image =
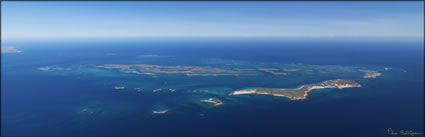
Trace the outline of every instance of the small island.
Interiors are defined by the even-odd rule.
[[[279,69],[273,68],[257,68],[259,72],[260,71],[270,73],[273,75],[287,75],[288,73],[283,72],[279,72],[278,73]]]
[[[152,112],[154,113],[152,114],[163,114],[168,112],[168,110],[157,110]]]
[[[382,75],[382,74],[376,71],[368,70],[361,69],[358,71],[365,72],[367,73],[362,77],[365,78],[375,78]]]
[[[162,90],[162,88],[157,88],[159,89],[154,89],[153,92],[157,92]]]
[[[48,66],[39,68],[39,70],[44,71],[46,71],[50,69],[50,67],[46,67]]]
[[[214,106],[222,105],[223,104],[221,100],[212,98],[211,98],[204,100],[200,100],[201,102],[214,103]]]
[[[355,87],[361,87],[361,85],[356,82],[351,80],[346,80],[338,79],[336,80],[329,80],[319,83],[304,85],[298,88],[294,89],[278,89],[262,88],[248,89],[235,91],[231,93],[230,94],[230,95],[251,94],[269,94],[275,96],[280,96],[289,98],[292,100],[296,100],[305,99],[308,95],[308,93],[315,89],[332,88],[337,88],[339,89]]]
[[[382,75],[381,73],[373,71],[368,71],[370,72],[366,72],[365,76],[362,77],[364,78],[375,78]]]
[[[144,75],[149,75],[153,77],[153,76],[161,74],[182,74],[186,76],[232,76],[239,75],[247,73],[254,73],[252,74],[245,74],[247,75],[251,75],[260,74],[254,69],[244,69],[234,68],[230,69],[220,68],[205,66],[183,66],[179,65],[173,66],[158,65],[144,64],[133,64],[129,65],[119,64],[106,64],[98,66],[97,65],[98,68],[109,69],[117,69],[121,71],[123,73],[130,73]],[[276,73],[274,74],[278,74],[280,73]]]
[[[119,90],[125,89],[125,87],[123,86],[114,86],[114,89]]]

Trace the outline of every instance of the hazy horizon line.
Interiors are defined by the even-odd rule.
[[[8,38],[1,38],[1,40],[19,40],[48,39],[54,40],[61,39],[147,39],[154,39],[173,38],[171,39],[178,38],[230,38],[228,39],[237,38],[274,38],[289,39],[293,38],[296,39],[300,38],[315,39],[347,39],[368,38],[366,39],[374,38],[385,39],[389,38],[394,39],[415,39],[422,40],[425,38],[422,36],[130,36],[126,37],[22,37],[16,38],[18,37]]]

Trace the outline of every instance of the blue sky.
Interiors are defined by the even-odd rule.
[[[419,38],[424,36],[424,2],[186,2],[53,2],[2,2],[2,39],[54,38],[126,38],[149,37],[384,37]]]

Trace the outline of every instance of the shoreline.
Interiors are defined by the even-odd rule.
[[[210,99],[200,100],[200,102],[212,103],[215,105],[213,106],[218,106],[223,104],[223,102],[221,100],[212,98],[208,98]]]

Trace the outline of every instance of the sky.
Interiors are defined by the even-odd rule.
[[[76,2],[55,2],[44,1],[40,2],[1,2],[1,34],[2,39],[15,39],[46,38],[50,39],[57,38],[127,38],[150,37],[313,37],[317,38],[326,37],[371,37],[424,38],[424,1],[410,2],[369,2],[365,1],[349,2],[283,2],[256,2],[252,1],[238,2],[220,2],[216,1],[202,2],[190,2],[186,1],[174,2],[149,2],[145,1],[131,2]]]

